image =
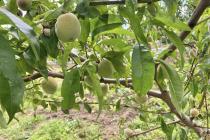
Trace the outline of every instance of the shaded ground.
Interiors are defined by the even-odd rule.
[[[40,110],[35,113],[38,115],[45,115],[48,119],[57,118],[63,118],[73,120],[84,120],[88,122],[96,124],[100,126],[100,131],[102,135],[102,138],[106,140],[115,138],[118,139],[119,133],[120,132],[119,127],[121,121],[122,123],[122,121],[127,123],[131,121],[136,117],[138,116],[138,113],[133,109],[128,108],[124,108],[117,112],[112,112],[110,111],[101,113],[99,118],[97,120],[98,113],[91,113],[91,114],[85,111],[70,110],[69,114],[65,114],[62,112],[61,111],[57,112],[46,112],[46,110]],[[28,115],[32,115],[33,117],[34,113],[32,112]]]

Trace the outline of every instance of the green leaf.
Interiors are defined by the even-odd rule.
[[[99,43],[100,45],[103,44],[109,46],[113,46],[113,49],[117,51],[123,51],[130,50],[130,46],[126,43],[122,40],[124,39],[118,38],[114,38],[116,39],[107,39],[103,40]]]
[[[55,32],[54,28],[50,30],[51,34],[51,36],[49,37],[43,35],[43,33],[40,37],[40,38],[42,41],[42,42],[48,53],[51,57],[55,58],[57,57],[59,52],[58,45],[58,39],[55,33]]]
[[[37,62],[33,52],[31,48],[30,48],[23,53],[23,56],[25,60],[27,63],[28,64],[32,67],[38,69],[39,72],[46,78],[47,78],[48,72],[46,65],[47,65],[47,54],[46,50],[44,46],[40,47],[40,60],[41,61]]]
[[[7,7],[8,10],[15,14],[18,12],[18,8],[16,2],[16,0],[8,0]]]
[[[74,69],[70,71],[71,72],[66,73],[64,80],[62,84],[61,91],[61,95],[63,98],[61,105],[62,109],[65,110],[70,109],[76,106],[75,101],[75,93],[79,92],[80,90],[80,74],[78,69]]]
[[[72,48],[77,48],[80,44],[76,41],[72,42],[69,42],[68,45],[64,45],[64,49],[63,47],[64,51],[62,52],[65,52],[61,55],[59,55],[58,60],[58,61],[61,66],[64,73],[66,72],[67,67],[67,63],[69,59],[69,55],[71,52]]]
[[[83,85],[84,84],[80,83],[80,89],[79,94],[81,99],[85,98],[84,97],[84,92]]]
[[[60,7],[55,10],[50,10],[47,12],[46,13],[44,19],[46,22],[54,20],[61,14],[62,14],[63,8],[63,6]]]
[[[126,18],[128,18],[130,22],[131,28],[133,31],[135,35],[138,42],[139,43],[143,43],[145,45],[149,44],[147,42],[146,36],[145,38],[144,33],[141,27],[141,20],[134,9],[134,5],[132,1],[126,1],[126,7],[120,7],[119,10],[120,14]]]
[[[81,32],[79,40],[83,43],[86,43],[89,36],[90,30],[90,22],[87,18],[86,20],[80,20],[81,28]]]
[[[102,32],[114,29],[122,25],[122,23],[112,23],[110,24],[103,25],[99,27],[97,27],[97,28],[93,30],[92,35],[92,41],[96,35]]]
[[[165,71],[166,75],[166,77],[168,80],[169,87],[170,91],[171,97],[172,102],[176,108],[178,112],[181,112],[182,108],[182,101],[184,93],[183,82],[178,74],[173,67],[169,65],[165,62],[161,60],[160,61],[161,65]]]
[[[163,119],[161,117],[161,126],[162,130],[166,135],[168,140],[172,140],[172,136],[174,128],[175,127],[167,125]]]
[[[186,24],[181,21],[177,20],[179,19],[173,20],[167,16],[161,16],[163,15],[155,17],[155,20],[158,20],[155,22],[158,22],[169,27],[171,27],[178,30],[185,31],[191,31],[191,28]]]
[[[25,34],[30,41],[32,45],[31,44],[32,49],[37,61],[39,61],[40,60],[39,55],[39,50],[40,48],[39,43],[36,37],[36,35],[32,27],[27,24],[13,14],[6,9],[0,7],[0,14],[3,15],[11,21],[12,21],[12,22],[21,32]]]
[[[153,3],[147,5],[147,9],[152,16],[155,16],[157,13],[157,8],[155,4]]]
[[[179,37],[172,31],[169,31],[165,29],[165,32],[168,37],[171,41],[178,49],[180,53],[181,61],[181,67],[183,68],[185,60],[184,59],[184,55],[185,47],[183,43]]]
[[[96,7],[90,6],[89,5],[89,1],[85,0],[84,0],[78,4],[76,8],[76,12],[81,16],[90,18],[94,18],[100,15],[100,13]]]
[[[134,90],[140,95],[146,95],[148,91],[152,88],[153,84],[154,77],[155,73],[155,65],[152,57],[151,52],[142,46],[140,46],[136,45],[133,49],[132,60],[132,77]]]
[[[99,104],[99,116],[103,107],[103,94],[100,83],[98,76],[96,74],[96,70],[95,66],[89,65],[86,69],[90,78],[91,78],[91,82],[92,82],[91,88],[94,94],[97,95]]]
[[[5,129],[6,127],[7,129],[7,124],[2,112],[1,110],[0,112],[0,127]]]
[[[119,111],[121,107],[121,99],[119,99],[116,104],[116,111]]]
[[[115,69],[118,73],[120,77],[124,76],[126,73],[126,69],[125,60],[124,56],[125,52],[120,52],[112,51],[108,51],[110,52],[106,52],[104,55],[104,57],[108,59],[110,61],[111,61]]]
[[[162,67],[160,66],[158,66],[156,73],[155,77],[156,75],[156,79],[159,85],[162,89],[167,89],[167,87],[165,81],[164,72]]]
[[[87,113],[91,113],[92,111],[92,109],[89,104],[85,103],[84,104],[85,109],[89,112]]]
[[[180,136],[180,140],[188,140],[188,135],[185,129],[181,128],[180,132],[181,130],[180,134],[179,138]]]
[[[100,33],[100,35],[107,34],[115,34],[124,35],[134,38],[135,37],[134,33],[128,30],[121,28],[123,27],[120,27],[107,31]]]
[[[16,68],[16,64],[15,57],[13,51],[10,47],[6,39],[0,35],[0,79],[0,96],[1,104],[6,110],[9,116],[9,121],[11,121],[14,117],[15,113],[19,112],[20,110],[20,105],[22,102],[23,95],[24,91],[24,83],[21,77],[19,76],[17,66]]]
[[[162,0],[164,1],[167,8],[167,14],[170,16],[175,16],[175,14],[177,10],[177,0]]]

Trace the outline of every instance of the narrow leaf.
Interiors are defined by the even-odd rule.
[[[145,45],[149,44],[148,43],[141,26],[141,20],[136,12],[134,7],[135,7],[133,2],[131,1],[126,1],[126,7],[121,7],[119,8],[120,14],[129,20],[131,27],[131,28],[133,31],[137,40],[139,43],[143,43]]]
[[[184,58],[184,54],[185,48],[183,43],[179,37],[172,31],[165,30],[165,32],[168,37],[171,41],[178,49],[180,53],[181,61],[181,67],[185,66],[184,65],[184,60],[185,62]]]
[[[161,66],[165,69],[167,76],[169,86],[171,97],[172,102],[176,108],[178,112],[179,111],[180,113],[182,106],[182,102],[184,91],[183,86],[183,82],[178,74],[173,67],[169,65],[165,62],[161,60],[160,59]]]
[[[36,37],[36,35],[32,27],[27,24],[13,14],[9,11],[7,9],[3,8],[0,7],[0,14],[1,14],[8,18],[22,33],[24,33],[31,42],[32,44],[33,53],[34,53],[37,60],[41,59],[39,57],[39,47],[40,49],[39,43]]]
[[[167,16],[161,16],[163,15],[155,17],[155,21],[156,20],[161,23],[169,27],[171,27],[178,30],[185,31],[191,31],[191,28],[186,24],[181,21],[180,21],[177,19],[174,21],[170,18]]]

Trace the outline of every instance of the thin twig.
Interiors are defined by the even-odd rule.
[[[123,78],[119,79],[120,80],[105,78],[104,78],[100,80],[101,83],[112,84],[120,83],[122,85],[129,88],[133,88],[131,82],[132,84],[132,82],[131,78],[126,78],[128,79]],[[35,73],[33,74],[23,78],[24,82],[29,82],[37,79],[43,77],[40,73]],[[50,72],[48,72],[48,77],[50,77],[64,79],[64,75],[60,73]],[[148,96],[150,96],[154,97],[159,98],[161,97],[160,92],[152,90],[151,89],[148,93]]]
[[[73,57],[70,55],[69,55],[71,59],[72,59],[76,66],[79,65],[74,58],[75,57]]]
[[[208,109],[207,96],[205,96],[205,103],[206,115],[207,129],[208,131],[209,127],[209,121],[208,116],[209,118],[208,113]]]
[[[129,140],[130,138],[137,137],[137,136],[146,134],[161,128],[161,126],[157,126],[159,127],[155,127],[151,129],[138,133],[136,133],[128,137],[126,140]],[[175,124],[180,122],[180,120],[178,120],[168,123],[166,123],[166,125],[170,125]]]
[[[194,58],[192,63],[191,66],[189,74],[190,72],[190,74],[185,85],[185,89],[183,90],[186,90],[187,89],[189,85],[191,80],[192,80],[195,70],[198,64],[199,63],[194,63],[196,62],[196,58]]]
[[[199,111],[201,109],[204,103],[204,101],[206,97],[207,92],[206,92],[204,87],[201,91],[202,94],[203,92],[203,95],[198,107]]]
[[[194,12],[191,18],[188,23],[188,26],[192,29],[196,26],[200,18],[203,14],[206,9],[210,4],[210,1],[208,0],[201,0],[200,2],[194,11]],[[166,59],[167,58],[176,50],[176,46],[175,45],[171,45],[170,47],[169,45],[168,51],[169,52],[165,54],[162,58],[162,59]],[[183,31],[179,36],[180,39],[183,40],[190,34],[190,31]]]
[[[210,16],[198,22],[197,25],[199,25],[204,22],[209,20],[210,18]]]
[[[125,0],[94,0],[96,1],[91,1],[90,4],[90,6],[105,5],[110,5],[121,4],[125,4]],[[151,3],[161,1],[159,0],[138,0],[138,3],[146,3],[150,4]]]

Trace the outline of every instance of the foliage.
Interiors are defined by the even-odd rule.
[[[86,0],[57,0],[55,3],[50,0],[33,0],[30,10],[22,11],[16,4],[16,0],[5,0],[0,2],[0,102],[1,106],[0,111],[0,124],[5,128],[6,121],[10,122],[15,118],[15,114],[23,110],[23,101],[24,97],[30,98],[36,109],[38,104],[45,108],[49,106],[53,110],[61,109],[64,113],[68,113],[68,109],[78,109],[82,103],[89,113],[92,110],[85,97],[86,88],[92,95],[97,97],[99,108],[98,118],[106,105],[116,105],[117,110],[120,109],[122,99],[118,98],[111,103],[103,93],[100,83],[110,84],[114,84],[113,88],[117,91],[120,84],[133,90],[132,94],[138,94],[138,96],[143,96],[148,95],[150,101],[152,97],[161,99],[168,106],[161,106],[162,111],[167,111],[169,107],[172,115],[169,120],[173,121],[177,119],[188,128],[190,128],[201,137],[205,137],[206,134],[204,126],[208,126],[208,95],[210,87],[210,55],[209,40],[210,34],[209,17],[210,11],[208,8],[210,4],[209,0],[167,0],[143,1],[127,0],[126,2],[118,1],[121,5],[107,5],[108,3]],[[73,13],[74,18],[78,17],[81,27],[81,34],[77,39],[70,42],[64,42],[57,37],[56,26],[57,18],[64,13]],[[52,77],[63,79],[60,95],[46,95],[40,87],[41,77],[45,78]],[[165,121],[168,117],[161,117],[159,123],[163,131],[169,140],[175,137],[186,137],[186,129],[182,128],[177,125],[168,125]],[[108,60],[113,67],[114,71],[112,77],[101,77],[98,67],[103,60]],[[198,118],[190,118],[190,108],[198,108],[200,113]],[[194,123],[193,119],[203,119],[206,118],[201,126]],[[133,103],[127,96],[125,104]],[[84,79],[89,77],[91,82],[87,84]],[[68,35],[68,30],[72,28],[63,27]],[[106,70],[107,66],[102,66],[104,67],[101,71]],[[5,120],[7,117],[4,112],[7,112],[9,118]],[[174,132],[178,132],[176,136],[172,136]],[[194,8],[196,14],[191,14]],[[76,30],[80,30],[78,23]],[[188,24],[185,22],[190,18]],[[148,109],[153,106],[147,106]]]

